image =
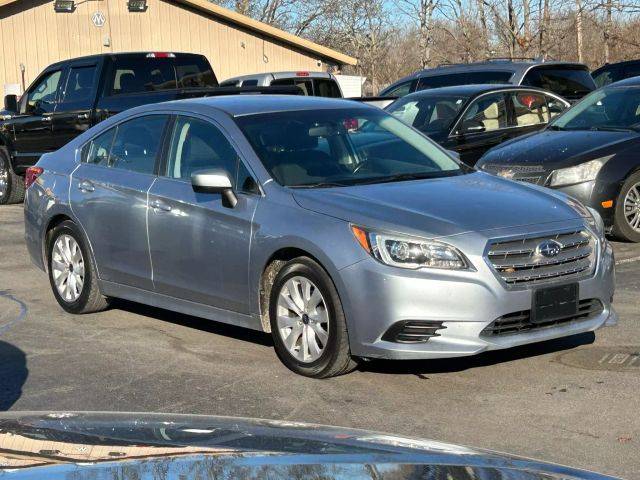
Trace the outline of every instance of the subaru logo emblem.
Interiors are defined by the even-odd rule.
[[[560,253],[562,249],[562,245],[558,242],[554,240],[546,240],[537,245],[536,251],[537,253],[545,257],[555,257]]]

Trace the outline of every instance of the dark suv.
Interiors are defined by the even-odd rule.
[[[379,96],[400,97],[419,90],[434,88],[471,84],[507,84],[528,86],[541,88],[561,96],[571,102],[577,101],[591,91],[595,90],[596,86],[587,66],[582,64],[554,61],[527,60],[515,61],[500,59],[493,59],[482,62],[463,64],[445,64],[436,68],[421,70],[397,81],[380,92]]]

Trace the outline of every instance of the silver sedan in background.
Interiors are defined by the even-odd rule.
[[[342,100],[287,96],[247,95],[170,102],[131,109],[97,125],[55,153],[45,155],[28,173],[25,209],[27,247],[35,265],[48,272],[54,296],[68,313],[90,313],[106,308],[111,296],[272,333],[277,355],[291,370],[311,377],[328,377],[352,370],[356,358],[423,359],[465,356],[590,331],[616,319],[612,305],[614,264],[599,215],[560,193],[491,176],[462,165],[424,135],[375,107]]]

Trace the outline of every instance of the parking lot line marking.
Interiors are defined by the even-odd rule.
[[[635,256],[637,257],[633,257],[625,259],[617,260],[615,263],[615,265],[619,265],[624,264],[631,263],[635,262],[640,261],[640,256]]]
[[[14,325],[23,319],[24,319],[27,313],[28,309],[25,303],[20,300],[16,298],[7,291],[0,291],[0,297],[2,297],[12,301],[18,304],[20,310],[18,316],[3,325],[0,325],[0,335],[1,335]]]

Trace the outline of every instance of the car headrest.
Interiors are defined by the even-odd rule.
[[[483,112],[484,115],[486,119],[498,119],[500,115],[499,109],[498,107],[498,103],[493,103],[487,107]]]

